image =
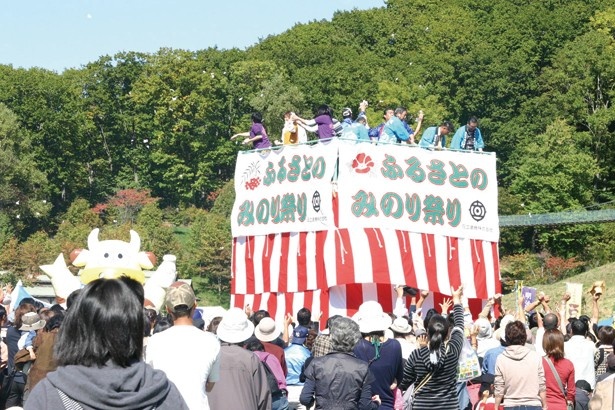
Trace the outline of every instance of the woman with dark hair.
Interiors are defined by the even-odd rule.
[[[437,314],[432,315],[427,325],[427,335],[419,338],[420,347],[411,353],[404,368],[402,381],[399,386],[403,390],[407,390],[409,386],[414,385],[414,394],[413,409],[417,410],[428,409],[459,409],[459,402],[456,389],[458,361],[463,346],[464,334],[464,309],[461,303],[462,288],[461,286],[456,290],[452,290],[454,326],[449,334],[449,324],[447,319],[441,315]]]
[[[153,330],[153,334],[157,334],[173,326],[173,322],[170,320],[166,318],[162,318],[158,320],[157,321]]]
[[[359,330],[359,325],[348,318],[340,317],[333,322],[330,329],[330,339],[333,351],[327,355],[314,358],[311,363],[306,369],[306,380],[300,396],[300,403],[309,408],[316,402],[316,409],[359,409],[364,410],[378,408],[378,402],[372,400],[371,383],[375,380],[369,369],[369,365],[352,354],[352,350],[361,338],[361,334]]]
[[[271,144],[268,138],[267,132],[265,128],[262,123],[262,114],[259,112],[255,112],[251,115],[252,125],[250,131],[241,133],[234,134],[230,139],[232,140],[239,137],[246,137],[242,143],[242,144],[246,145],[252,143],[254,149],[261,149],[270,148]]]
[[[542,358],[545,373],[546,387],[546,399],[549,410],[567,410],[567,403],[574,404],[576,391],[575,382],[575,375],[573,363],[564,357],[564,337],[560,330],[556,329],[550,329],[545,331],[542,343],[546,356]],[[564,396],[563,388],[567,392]]]
[[[329,106],[325,104],[318,107],[316,118],[310,120],[306,120],[295,115],[292,116],[291,119],[298,122],[300,126],[311,132],[316,131],[320,140],[329,140],[342,132],[343,128],[340,122],[333,118],[332,112]]]
[[[500,403],[505,400],[507,409],[540,410],[547,407],[545,377],[542,359],[536,351],[526,345],[527,335],[524,323],[517,321],[512,321],[505,326],[505,339],[508,345],[504,351],[498,357],[496,361],[494,387],[495,385],[495,408],[499,407]]]
[[[250,338],[245,343],[245,349],[253,352],[259,359],[264,366],[272,396],[272,410],[289,410],[288,396],[286,380],[282,367],[278,359],[273,355],[266,352],[263,343],[259,340],[255,338]],[[275,384],[270,378],[270,376],[274,376],[275,380]]]
[[[123,277],[119,279],[99,279],[87,284],[69,310],[58,335],[54,351],[58,367],[56,371],[48,373],[47,377],[36,385],[25,404],[25,409],[33,410],[67,408],[97,409],[104,408],[141,409],[188,409],[174,384],[170,382],[162,371],[153,369],[141,360],[143,345],[144,323],[143,303],[144,299],[143,288],[139,283],[131,279]]]
[[[217,332],[218,325],[219,325],[222,319],[222,317],[220,316],[215,316],[207,326],[206,330],[214,334],[218,333]]]

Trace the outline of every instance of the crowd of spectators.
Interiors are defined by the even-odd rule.
[[[143,409],[389,409],[515,409],[612,409],[615,383],[614,326],[597,324],[601,293],[592,288],[592,316],[573,316],[565,307],[570,295],[564,294],[557,309],[550,309],[551,298],[539,292],[534,302],[525,305],[522,296],[510,310],[502,306],[500,294],[489,300],[476,318],[464,302],[462,287],[451,289],[451,299],[444,299],[439,309],[423,307],[431,293],[398,285],[393,313],[385,313],[378,301],[366,300],[352,317],[332,316],[324,324],[306,308],[285,316],[282,324],[275,321],[267,311],[232,308],[219,317],[205,319],[199,314],[195,293],[187,283],[175,282],[167,291],[164,308],[159,314],[151,307],[144,308],[143,287],[130,278],[95,280],[69,297],[65,309],[58,305],[47,308],[31,298],[21,300],[8,322],[7,311],[0,305],[0,324],[7,326],[1,350],[3,371],[0,408],[51,409],[91,409],[110,408]]]

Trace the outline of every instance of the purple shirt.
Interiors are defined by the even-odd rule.
[[[321,115],[314,118],[314,120],[318,127],[318,131],[319,139],[331,139],[334,135],[334,131],[332,118],[327,115]]]
[[[278,388],[285,390],[287,389],[286,379],[279,361],[276,357],[269,353],[257,351],[252,352],[257,356],[258,356],[261,362],[265,362],[269,367],[278,382]]]
[[[269,140],[265,129],[263,125],[259,123],[253,123],[250,132],[250,138],[254,138],[256,136],[260,135],[262,138],[259,140],[253,142],[253,149],[259,149],[268,148],[272,146]]]

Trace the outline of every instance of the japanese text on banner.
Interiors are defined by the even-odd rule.
[[[338,189],[339,193],[339,228],[347,228],[356,226],[394,229],[492,241],[497,242],[499,238],[499,226],[497,202],[497,181],[494,155],[449,151],[434,151],[402,145],[347,144],[340,141]]]
[[[284,147],[284,149],[242,153],[238,155],[235,174],[235,187],[236,197],[231,216],[232,236],[266,235],[274,233],[289,232],[315,231],[332,228],[334,224],[332,205],[332,189],[331,182],[335,172],[337,159],[337,141],[332,141],[326,144],[319,143],[312,146]]]

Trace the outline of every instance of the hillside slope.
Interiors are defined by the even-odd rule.
[[[583,283],[583,298],[582,313],[591,316],[591,296],[588,292],[595,281],[602,280],[606,281],[606,288],[599,302],[600,312],[600,320],[611,316],[615,310],[615,282],[614,278],[615,268],[615,263],[610,263],[574,276],[569,277],[553,284],[535,286],[537,289],[550,296],[552,300],[550,304],[552,309],[557,307],[557,303],[566,290],[566,283]],[[505,307],[510,308],[514,307],[514,293],[503,296],[503,303]]]

